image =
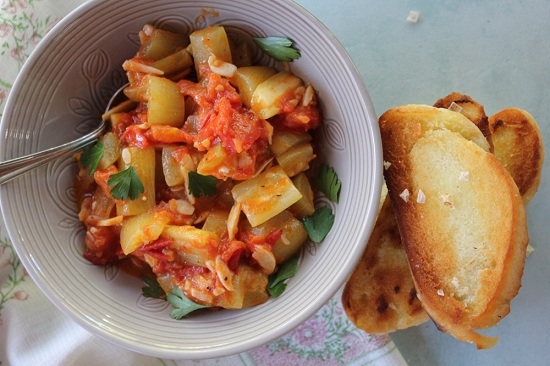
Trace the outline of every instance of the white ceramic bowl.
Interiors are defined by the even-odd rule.
[[[169,304],[141,297],[142,282],[112,267],[105,268],[92,265],[82,257],[84,231],[77,217],[72,181],[76,168],[71,158],[63,159],[31,172],[0,187],[2,213],[11,240],[29,274],[51,301],[86,329],[121,346],[143,353],[164,358],[193,359],[209,358],[238,353],[261,345],[287,333],[320,309],[343,285],[359,258],[374,224],[382,181],[382,155],[376,116],[364,83],[342,46],[325,27],[298,5],[286,0],[179,1],[165,0],[91,1],[86,3],[61,21],[42,41],[25,64],[9,96],[1,124],[0,159],[5,160],[38,151],[75,138],[97,122],[111,94],[125,80],[120,64],[137,52],[137,32],[147,23],[185,32],[210,24],[220,24],[252,36],[286,36],[292,38],[302,53],[302,57],[291,65],[293,72],[312,83],[318,91],[325,118],[320,143],[326,162],[335,168],[343,184],[339,204],[330,203],[335,213],[335,224],[326,239],[318,245],[308,244],[302,251],[299,270],[282,296],[259,306],[243,310],[205,313],[177,321],[169,317]]]

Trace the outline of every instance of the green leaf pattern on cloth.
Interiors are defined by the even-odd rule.
[[[8,62],[2,62],[2,70],[0,73],[0,118],[4,107],[8,92],[13,84],[15,76],[34,48],[42,38],[55,24],[57,20],[50,15],[35,10],[35,6],[44,1],[38,0],[0,0],[0,60]]]
[[[11,300],[16,300],[23,301],[27,300],[28,295],[25,291],[17,289],[17,286],[26,280],[27,275],[19,259],[16,255],[10,243],[7,239],[0,239],[0,282],[2,285],[0,289],[0,323],[2,311],[6,303]]]
[[[373,336],[359,330],[349,322],[340,303],[338,294],[329,301],[322,309],[300,326],[286,335],[263,347],[249,352],[259,366],[267,362],[270,358],[277,359],[280,364],[289,365],[303,364],[306,360],[315,365],[346,365],[351,363],[364,364],[360,361],[368,359],[365,355],[372,355],[391,342],[389,336]]]

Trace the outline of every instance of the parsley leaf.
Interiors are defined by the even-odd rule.
[[[293,60],[301,57],[300,51],[293,47],[293,41],[285,37],[267,37],[263,38],[259,37],[254,37],[254,42],[267,54],[275,59],[279,61],[289,62]]]
[[[204,308],[208,308],[210,306],[198,304],[192,301],[186,297],[181,289],[177,287],[172,289],[171,293],[167,295],[167,300],[174,308],[170,313],[170,317],[178,320],[184,317],[190,313],[196,310]]]
[[[318,243],[322,241],[326,236],[332,227],[333,226],[335,217],[331,209],[327,204],[321,207],[316,209],[313,215],[305,217],[302,220],[304,227],[307,231],[308,235],[312,241]]]
[[[342,184],[333,168],[326,164],[322,164],[321,166],[315,182],[318,189],[328,198],[332,201],[338,203],[341,187]]]
[[[83,167],[89,167],[89,172],[87,173],[91,176],[95,171],[103,155],[104,149],[104,145],[101,141],[97,141],[97,142],[84,148],[80,157],[80,161]]]
[[[201,195],[208,196],[212,196],[216,194],[217,190],[216,183],[216,179],[212,176],[205,176],[200,174],[193,171],[188,172],[189,184],[189,191],[193,196],[198,198]]]
[[[131,166],[126,169],[119,172],[111,175],[107,183],[112,188],[110,192],[115,199],[124,200],[129,197],[132,201],[138,198],[139,194],[144,192],[144,187],[141,181],[134,168]]]
[[[143,275],[142,279],[145,285],[142,289],[142,295],[145,297],[160,299],[164,298],[166,294],[165,293],[162,288],[157,281],[149,277]]]
[[[278,297],[286,290],[287,284],[284,282],[288,279],[294,277],[297,271],[298,263],[298,256],[293,256],[293,257],[284,262],[278,270],[274,273],[269,276],[267,289],[272,297]]]

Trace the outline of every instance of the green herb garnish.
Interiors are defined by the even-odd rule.
[[[81,155],[80,160],[82,166],[86,168],[86,167],[90,168],[88,173],[91,177],[95,171],[103,155],[104,149],[104,145],[101,141],[97,141],[97,142],[84,148]]]
[[[304,217],[302,220],[303,225],[312,241],[318,243],[322,241],[326,236],[332,227],[334,223],[335,217],[331,209],[327,204],[321,207],[316,209],[314,213],[310,216]]]
[[[196,310],[204,308],[208,308],[210,306],[198,304],[192,301],[186,297],[181,289],[177,287],[172,289],[171,294],[167,294],[167,300],[174,308],[170,313],[170,317],[178,320],[184,317],[190,313]]]
[[[111,175],[107,183],[112,188],[110,192],[115,199],[124,200],[129,197],[132,201],[138,198],[139,194],[144,192],[144,187],[141,181],[134,168],[131,166],[126,169],[119,172]]]
[[[272,297],[277,297],[281,295],[286,289],[287,285],[285,281],[290,278],[294,277],[297,271],[298,265],[298,256],[294,256],[283,263],[279,269],[274,273],[269,276],[267,289]]]
[[[318,189],[329,199],[334,202],[338,203],[341,187],[342,184],[333,168],[323,163],[320,167],[319,173],[317,174],[315,183]]]
[[[157,281],[149,277],[143,276],[142,279],[145,285],[142,289],[142,296],[150,298],[163,299],[166,295],[164,291],[160,285]]]
[[[200,174],[193,171],[188,172],[189,184],[189,191],[193,196],[198,198],[201,195],[208,196],[212,196],[216,194],[217,190],[216,183],[216,179],[212,176],[205,176]]]
[[[293,60],[301,57],[300,51],[293,47],[293,41],[285,37],[267,37],[263,38],[259,37],[255,37],[254,41],[264,52],[275,59],[279,61],[289,62]]]

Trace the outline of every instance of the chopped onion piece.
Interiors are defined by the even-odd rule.
[[[312,86],[308,84],[305,90],[305,92],[302,99],[302,106],[308,106],[313,100],[315,92]]]
[[[215,267],[216,273],[218,278],[225,288],[229,291],[233,291],[234,289],[232,281],[233,277],[233,273],[226,264],[223,260],[219,254],[215,261]]]
[[[146,64],[139,62],[134,59],[130,59],[130,60],[125,61],[122,66],[125,71],[139,72],[142,73],[147,74],[160,75],[158,76],[164,75],[164,71],[161,70]]]
[[[170,208],[175,211],[181,214],[186,215],[192,215],[194,212],[195,208],[192,204],[185,200],[181,199],[171,199],[169,202]]]
[[[237,202],[235,202],[230,211],[227,221],[227,228],[229,240],[233,240],[238,231],[238,225],[241,212],[241,203]]]
[[[268,249],[263,245],[256,245],[252,254],[252,256],[258,263],[262,268],[264,272],[269,275],[274,272],[276,265],[276,260],[274,256],[272,251]]]
[[[122,223],[123,219],[123,215],[120,215],[107,219],[100,220],[97,222],[97,226],[114,226],[119,224]]]
[[[238,68],[233,64],[229,63],[217,58],[215,55],[211,55],[208,59],[208,64],[213,73],[226,77],[232,77]]]

